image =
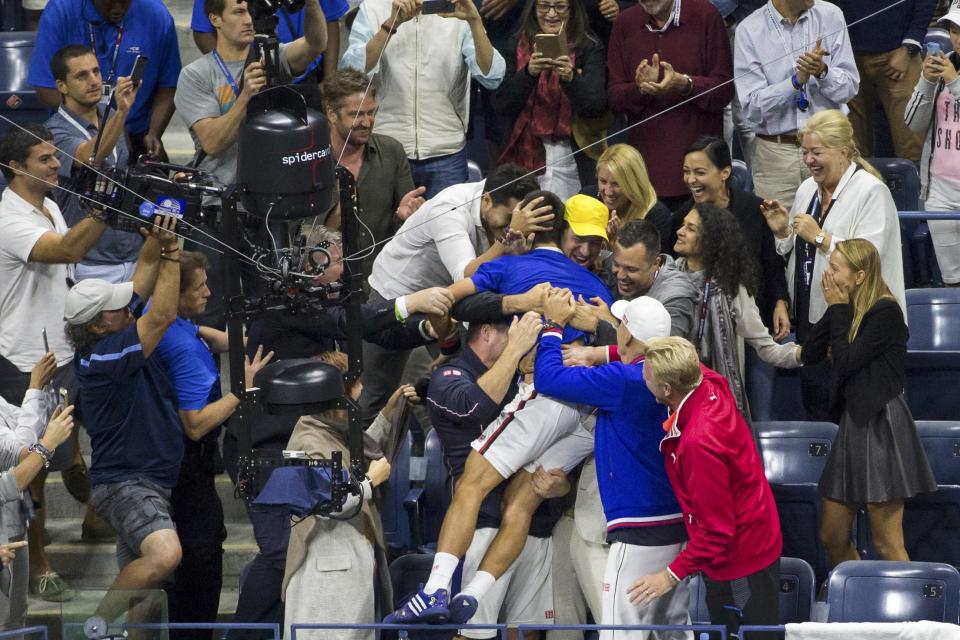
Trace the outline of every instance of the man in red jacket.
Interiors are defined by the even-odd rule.
[[[647,343],[644,380],[658,402],[669,406],[671,412],[663,427],[667,433],[660,445],[669,479],[682,510],[690,542],[664,570],[639,579],[628,588],[632,602],[644,604],[664,594],[688,576],[703,572],[711,623],[724,625],[735,638],[741,625],[779,625],[779,557],[783,546],[776,505],[748,425],[740,414],[725,378],[700,363],[693,345],[682,337],[654,338]]]

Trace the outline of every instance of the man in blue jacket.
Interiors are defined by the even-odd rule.
[[[598,484],[607,522],[608,540],[611,544],[603,584],[603,610],[600,623],[607,625],[687,624],[688,593],[683,582],[667,595],[644,606],[631,605],[626,590],[633,580],[669,563],[677,556],[686,537],[681,512],[667,477],[659,449],[666,412],[647,388],[642,375],[646,340],[671,335],[671,316],[659,301],[644,295],[629,301],[619,300],[610,309],[620,323],[616,334],[620,360],[594,368],[563,366],[560,346],[564,327],[575,316],[576,304],[571,293],[552,288],[544,303],[545,328],[541,335],[534,371],[534,384],[540,392],[566,402],[596,405],[595,455]],[[600,637],[611,640],[614,633],[606,630]]]

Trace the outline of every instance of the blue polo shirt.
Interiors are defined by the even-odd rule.
[[[79,386],[79,415],[91,439],[92,451],[91,479],[94,486],[144,478],[168,489],[176,485],[183,453],[183,432],[177,411],[174,390],[158,357],[144,358],[136,324],[132,323],[126,330],[107,335],[97,343],[89,354],[81,354],[74,360]],[[144,303],[135,295],[130,307],[135,317],[142,315]]]
[[[208,346],[199,335],[199,327],[196,323],[178,316],[159,343],[156,350],[161,362],[168,374],[176,395],[178,410],[201,410],[208,404],[221,398],[219,375],[213,355]]]
[[[277,37],[280,43],[288,43],[304,36],[304,9],[291,14],[281,9],[275,13],[278,18]],[[196,32],[205,33],[213,33],[214,29],[204,11],[204,0],[194,0],[193,11],[191,21],[191,29]],[[336,22],[349,11],[349,3],[345,0],[320,0],[320,4],[328,23]],[[302,75],[294,79],[293,83],[299,83],[322,64],[323,56],[321,53]]]
[[[470,278],[478,290],[510,295],[523,293],[540,283],[549,282],[554,287],[570,289],[574,296],[582,295],[587,302],[594,297],[600,297],[609,305],[613,303],[609,291],[601,279],[585,268],[568,259],[559,249],[548,247],[541,247],[521,255],[506,255],[482,264]]]
[[[160,0],[134,0],[120,24],[110,23],[97,11],[91,0],[50,0],[42,15],[29,68],[28,82],[35,86],[55,89],[56,85],[50,67],[50,60],[59,49],[70,44],[81,44],[92,47],[96,52],[104,81],[114,85],[117,77],[130,75],[136,55],[145,55],[148,59],[141,87],[126,122],[130,135],[142,134],[148,130],[154,94],[158,88],[175,88],[181,68],[181,63],[174,21],[169,11]]]

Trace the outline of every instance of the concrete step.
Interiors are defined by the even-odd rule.
[[[69,493],[63,483],[62,477],[59,472],[49,474],[45,488],[45,500],[48,520],[83,518],[85,506],[77,503]],[[235,497],[234,485],[226,474],[221,474],[215,478],[215,483],[218,494],[223,505],[225,521],[235,523],[250,523],[242,500]]]
[[[47,528],[53,542],[45,547],[51,564],[71,587],[79,589],[106,589],[117,575],[116,552],[115,543],[87,543],[80,540],[81,519],[47,521]],[[227,523],[228,537],[224,544],[224,587],[237,588],[241,570],[258,551],[250,524]]]

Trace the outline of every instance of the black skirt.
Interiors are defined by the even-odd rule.
[[[838,433],[819,483],[819,490],[822,496],[833,501],[850,504],[877,503],[897,501],[922,493],[935,491],[937,487],[910,412],[901,395],[891,400],[865,425],[857,425],[846,411],[841,418]]]

